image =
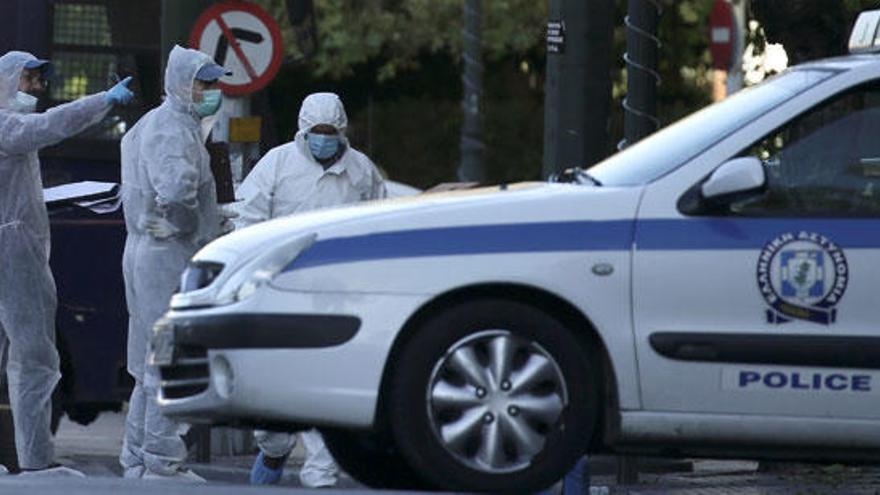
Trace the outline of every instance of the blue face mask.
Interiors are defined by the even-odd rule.
[[[222,95],[220,89],[204,90],[202,100],[202,101],[194,104],[194,108],[197,115],[203,118],[216,114],[219,109],[222,102]]]
[[[340,145],[340,139],[338,135],[329,135],[310,133],[307,136],[307,140],[309,148],[313,156],[318,160],[326,160],[332,157],[338,152]]]

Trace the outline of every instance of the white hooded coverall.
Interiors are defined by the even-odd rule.
[[[202,67],[213,62],[209,55],[175,46],[170,53],[165,74],[165,101],[145,115],[122,139],[122,191],[127,234],[123,262],[123,270],[129,315],[128,342],[128,370],[136,382],[129,404],[124,441],[120,461],[128,476],[139,476],[145,469],[154,474],[172,476],[179,470],[186,456],[186,447],[179,434],[179,424],[164,417],[159,411],[157,402],[159,381],[158,370],[146,364],[151,333],[155,322],[167,311],[170,299],[178,285],[180,275],[197,250],[218,236],[220,222],[214,180],[201,129],[201,119],[195,114],[192,93],[196,73]],[[155,239],[143,229],[147,221],[163,217],[177,232],[167,239]]]
[[[56,286],[49,266],[50,233],[48,216],[43,197],[38,150],[77,134],[102,120],[112,106],[101,93],[49,109],[44,113],[23,114],[10,110],[19,88],[20,77],[26,62],[37,59],[29,53],[13,51],[0,57],[0,259],[0,353],[8,347],[7,377],[15,432],[18,461],[21,469],[44,469],[55,461],[50,425],[52,393],[60,377],[58,354],[55,345]]]
[[[384,181],[374,164],[362,153],[350,147],[344,135],[347,124],[347,117],[342,103],[337,95],[330,93],[318,93],[308,96],[303,102],[299,116],[299,129],[293,141],[272,149],[259,162],[238,189],[237,197],[243,201],[236,203],[236,212],[240,215],[236,220],[236,227],[240,228],[267,220],[306,211],[361,201],[384,198],[387,194]],[[300,474],[302,485],[313,487],[335,485],[338,469],[317,430],[301,433],[307,457]],[[335,163],[325,170],[309,151],[306,135],[311,128],[320,124],[331,125],[338,130],[345,150]],[[289,455],[295,444],[295,435],[258,431],[254,434],[264,455],[277,458]]]

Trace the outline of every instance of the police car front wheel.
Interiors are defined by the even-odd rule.
[[[438,488],[468,491],[531,491],[553,484],[584,451],[595,423],[598,393],[594,350],[569,327],[546,313],[521,302],[493,299],[468,302],[448,309],[424,324],[402,348],[392,377],[389,413],[396,443],[407,459],[420,474]]]

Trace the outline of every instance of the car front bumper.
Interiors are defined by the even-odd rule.
[[[398,333],[409,317],[424,301],[424,296],[353,294],[310,294],[276,291],[273,303],[171,312],[155,326],[151,361],[159,367],[161,379],[159,402],[164,414],[189,422],[286,428],[317,425],[357,427],[369,427],[373,423],[379,391],[388,354]]]

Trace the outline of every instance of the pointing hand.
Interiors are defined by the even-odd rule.
[[[116,105],[126,105],[133,99],[134,93],[128,89],[128,85],[131,81],[133,77],[129,76],[118,83],[105,93],[105,99],[108,103]]]

